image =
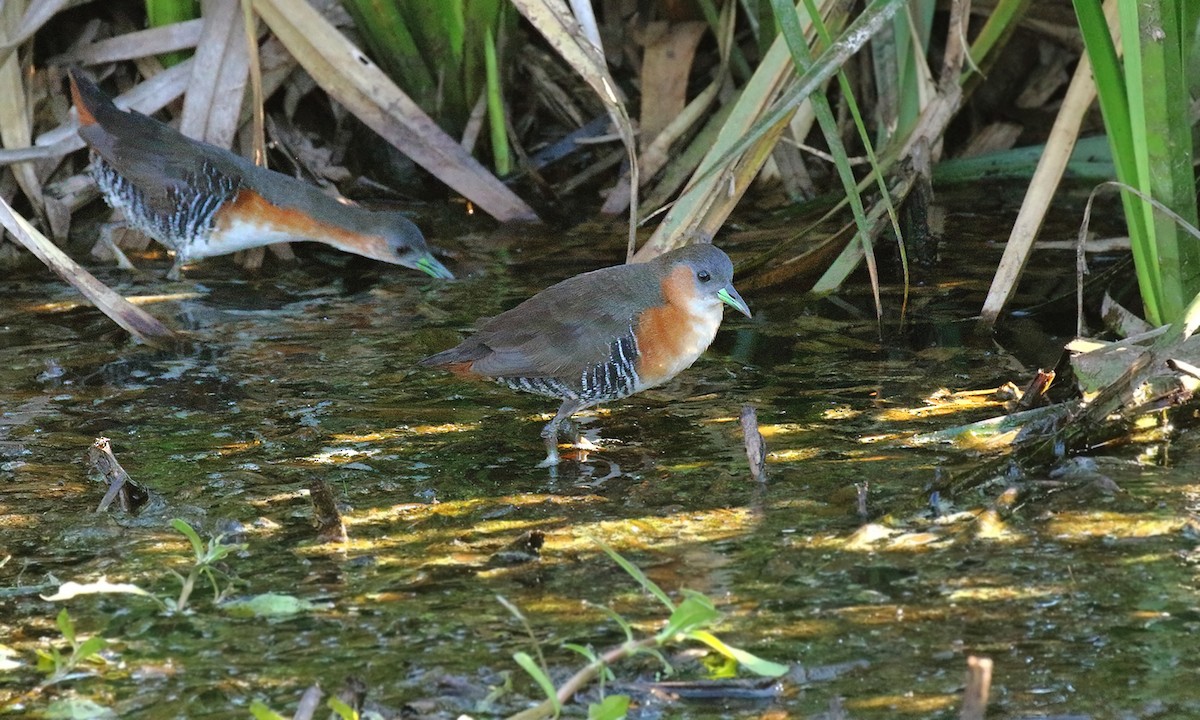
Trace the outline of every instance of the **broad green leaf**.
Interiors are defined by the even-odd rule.
[[[714,653],[703,659],[704,664],[708,672],[710,678],[717,679],[732,679],[738,676],[739,663],[732,658],[720,653]]]
[[[588,710],[588,720],[620,720],[626,716],[630,702],[630,697],[625,695],[609,695],[599,702],[590,704]]]
[[[256,720],[288,720],[285,717],[273,711],[261,701],[255,700],[250,704],[249,711]]]
[[[197,560],[203,559],[205,555],[205,547],[196,531],[185,521],[179,518],[171,519],[171,525],[179,532],[185,535],[192,545]]]
[[[707,631],[694,631],[688,633],[688,637],[700,641],[720,653],[735,660],[748,670],[758,675],[766,677],[780,677],[788,672],[788,666],[762,659],[750,653],[725,643]]]
[[[349,705],[336,696],[330,696],[327,706],[343,720],[359,720],[359,714]]]
[[[287,617],[312,610],[316,606],[308,601],[288,595],[275,593],[266,593],[252,597],[235,599],[222,603],[221,608],[229,614],[236,617]]]
[[[677,634],[690,632],[717,619],[719,615],[710,599],[698,593],[690,593],[678,606],[672,614],[666,626],[657,636],[661,639],[666,640]]]
[[[101,651],[106,646],[106,640],[101,636],[92,636],[80,644],[75,651],[75,657],[76,661],[80,661],[87,660]]]
[[[209,543],[202,560],[203,564],[213,564],[225,558],[234,552],[244,550],[247,546],[244,544],[223,544],[219,538],[214,538]]]
[[[35,650],[37,658],[36,667],[38,671],[44,674],[48,674],[54,671],[57,666],[57,651],[52,648],[51,651],[47,651],[39,649]]]
[[[101,705],[87,698],[75,697],[54,700],[46,708],[42,717],[52,720],[91,720],[99,718],[115,718],[119,716],[111,709]]]
[[[73,645],[75,644],[75,629],[72,621],[69,616],[68,611],[64,608],[59,613],[56,620],[56,624],[62,636]]]

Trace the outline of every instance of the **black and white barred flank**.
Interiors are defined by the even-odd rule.
[[[639,350],[636,335],[632,329],[610,346],[609,358],[582,371],[580,383],[581,388],[580,399],[591,401],[609,400],[625,397],[639,390],[640,382],[636,369]]]
[[[557,378],[500,377],[495,380],[512,389],[560,399],[593,403],[613,400],[629,396],[641,388],[641,382],[636,369],[639,350],[636,335],[631,331],[611,344],[609,356],[606,360],[588,367],[581,374],[577,385]]]
[[[123,210],[128,222],[140,231],[180,252],[190,240],[206,237],[213,229],[217,212],[223,204],[236,197],[241,187],[240,183],[206,162],[182,184],[174,184],[167,189],[167,196],[172,210],[163,213],[149,204],[142,190],[127,180],[99,155],[93,155],[91,173],[109,205]]]

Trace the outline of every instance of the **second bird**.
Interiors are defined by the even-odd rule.
[[[430,254],[420,229],[399,212],[377,212],[339,202],[312,185],[257,165],[225,149],[185,137],[172,128],[140,113],[121,111],[91,80],[76,70],[70,70],[72,96],[79,116],[79,135],[92,148],[92,174],[110,206],[123,210],[129,224],[175,251],[174,264],[167,278],[176,279],[185,262],[285,241],[304,240],[320,242],[354,254],[423,271],[434,278],[453,279],[453,275]]]
[[[422,360],[423,365],[444,367],[458,374],[488,378],[516,389],[563,400],[556,415],[542,430],[548,454],[542,466],[554,466],[559,460],[557,448],[560,425],[580,410],[665,383],[691,365],[713,341],[727,304],[749,317],[749,309],[732,284],[733,266],[727,255],[713,245],[698,244],[671,251],[645,263],[614,266],[578,275],[551,287],[483,324],[479,331],[458,346]]]

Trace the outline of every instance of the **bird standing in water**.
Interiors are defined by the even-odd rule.
[[[79,117],[79,134],[92,150],[91,172],[109,205],[123,210],[129,224],[175,251],[174,264],[167,278],[176,280],[183,265],[191,261],[285,241],[306,240],[320,242],[354,254],[423,271],[436,279],[453,279],[453,275],[430,254],[420,229],[400,213],[372,211],[337,201],[314,186],[257,165],[225,149],[186,137],[170,127],[141,113],[122,111],[87,77],[74,68],[70,72],[72,97]]]
[[[578,275],[559,283],[487,321],[474,335],[455,347],[422,360],[421,365],[444,367],[460,375],[486,377],[518,390],[560,399],[563,404],[541,433],[548,451],[542,466],[555,466],[559,461],[557,446],[560,425],[580,410],[665,383],[691,365],[711,343],[722,320],[724,304],[750,316],[749,309],[732,284],[733,266],[727,255],[712,245],[698,244],[671,251],[645,263],[614,266]]]

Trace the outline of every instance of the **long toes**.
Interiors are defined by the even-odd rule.
[[[580,435],[575,439],[575,447],[578,449],[588,451],[598,451],[600,447],[584,436]]]

